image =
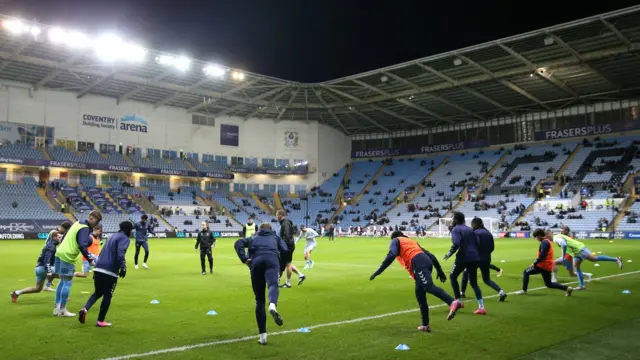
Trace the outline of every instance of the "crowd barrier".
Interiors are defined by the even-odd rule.
[[[35,239],[39,239],[43,240],[48,238],[48,232],[2,232],[0,235],[0,240],[12,240]],[[198,232],[158,232],[154,235],[149,233],[149,238],[193,238],[197,237]],[[214,231],[213,233],[215,238],[224,238],[228,237],[233,238],[240,238],[242,233],[233,231],[223,232]],[[108,238],[115,233],[103,233],[103,240]]]

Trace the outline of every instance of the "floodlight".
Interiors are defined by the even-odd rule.
[[[60,28],[56,27],[52,28],[48,31],[48,36],[50,41],[55,44],[59,44],[63,42],[65,40],[65,36],[66,34],[64,30]]]
[[[207,75],[217,77],[221,77],[225,74],[225,69],[217,65],[207,65],[207,66],[203,68],[203,72]]]
[[[28,31],[28,27],[21,21],[16,19],[11,19],[13,20],[7,20],[3,21],[3,27],[4,27],[10,32],[14,34],[20,34],[26,31]]]
[[[174,57],[167,55],[162,55],[157,58],[157,62],[162,65],[169,66],[175,64],[176,60]]]
[[[175,62],[175,66],[178,70],[182,71],[186,71],[189,68],[191,60],[183,56],[178,57]]]
[[[67,46],[74,48],[80,49],[89,47],[91,43],[89,37],[82,33],[78,31],[72,31],[65,35],[64,39]]]
[[[142,47],[138,45],[132,44],[126,44],[124,48],[124,59],[131,62],[144,62],[147,52],[147,50]]]
[[[244,80],[245,75],[244,74],[244,73],[238,71],[234,71],[232,74],[232,78],[239,81]]]
[[[39,35],[41,33],[41,29],[39,27],[35,26],[34,26],[29,29],[29,30],[32,35],[35,36]]]
[[[106,34],[101,36],[96,40],[95,45],[95,52],[99,59],[104,61],[111,62],[115,61],[119,59],[124,55],[123,52],[124,43],[122,39],[116,35],[110,34]]]

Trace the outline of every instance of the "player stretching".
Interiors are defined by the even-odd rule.
[[[566,254],[562,256],[555,260],[555,264],[552,275],[552,281],[557,283],[557,273],[558,265],[563,265],[567,270],[571,278],[577,276],[574,270],[573,262],[573,258],[570,254]],[[563,242],[562,236],[558,235],[554,236],[551,230],[547,230],[546,233],[547,238],[553,239],[555,243],[559,244]],[[570,230],[568,226],[564,226],[561,231],[561,234],[569,237],[573,239],[573,238],[570,234]],[[584,272],[582,273],[587,277],[587,281],[591,281],[593,274]]]
[[[280,223],[280,238],[284,241],[288,248],[287,252],[280,254],[280,278],[281,278],[285,269],[286,269],[286,279],[284,284],[279,286],[283,288],[291,288],[291,280],[292,272],[296,273],[298,277],[298,286],[302,284],[306,278],[306,276],[298,270],[296,266],[292,264],[293,255],[295,250],[294,232],[294,225],[290,220],[286,218],[286,211],[281,209],[277,211],[276,217]]]
[[[93,231],[90,235],[91,239],[91,244],[87,249],[93,256],[96,261],[98,257],[100,252],[100,246],[102,235],[102,225],[98,224],[99,225],[94,226]],[[92,268],[88,259],[83,256],[82,261],[83,266],[82,268],[82,272],[76,272],[75,275],[77,277],[86,278],[91,271]]]
[[[507,297],[507,293],[502,290],[490,277],[491,259],[491,254],[494,250],[494,239],[492,235],[484,226],[482,219],[478,218],[474,218],[471,222],[471,226],[478,238],[479,242],[480,265],[479,266],[483,281],[485,284],[495,290],[499,295],[499,301],[503,302]],[[462,286],[461,297],[464,297],[469,275],[468,276],[468,271],[464,271],[462,279]]]
[[[48,235],[47,240],[48,241],[53,233],[55,231],[56,231],[63,236],[62,237],[61,242],[64,237],[64,234],[68,231],[72,224],[68,221],[64,221],[58,228],[57,230],[51,230]],[[55,292],[56,290],[53,286],[53,279],[59,277],[52,274],[51,276],[47,276],[47,278],[43,291],[51,292]],[[56,260],[54,259],[56,258],[52,257],[52,261]]]
[[[571,296],[573,289],[562,284],[551,281],[551,273],[555,264],[553,247],[550,239],[546,238],[546,232],[542,229],[536,229],[533,233],[533,237],[540,242],[537,259],[523,272],[523,281],[522,290],[518,291],[517,294],[522,295],[527,294],[529,279],[530,275],[537,274],[541,274],[545,285],[548,288],[563,290],[566,296]]]
[[[37,260],[37,264],[35,269],[36,281],[36,286],[14,291],[10,294],[13,302],[16,303],[20,295],[40,293],[43,289],[46,279],[52,280],[53,269],[56,251],[56,247],[62,242],[63,234],[55,230],[49,232],[49,236]],[[61,227],[67,225],[71,225],[68,223],[64,223]]]
[[[135,244],[134,267],[137,271],[138,267],[138,259],[141,246],[144,250],[144,257],[142,266],[146,269],[149,269],[148,265],[146,264],[149,256],[148,239],[148,233],[155,235],[155,233],[151,224],[147,224],[148,215],[143,214],[140,221],[134,225],[136,244]]]
[[[213,274],[213,264],[212,247],[215,247],[216,240],[212,232],[209,230],[207,222],[202,222],[201,225],[202,230],[198,233],[195,246],[196,252],[200,246],[200,259],[201,265],[202,275],[206,275],[205,268],[205,256],[207,257],[209,265],[210,274]]]
[[[317,232],[311,228],[304,226],[306,225],[301,225],[301,233],[299,237],[295,241],[296,244],[303,236],[306,240],[306,244],[304,252],[306,263],[305,267],[302,269],[308,269],[314,267],[314,262],[311,258],[311,253],[316,247],[316,242],[315,238],[319,236]]]
[[[619,268],[623,268],[622,257],[613,257],[605,255],[600,255],[594,256],[584,243],[577,241],[562,233],[558,236],[554,237],[554,241],[562,248],[562,257],[564,258],[568,252],[573,258],[573,263],[577,277],[578,277],[579,287],[575,290],[585,290],[586,288],[584,282],[584,274],[581,269],[581,265],[584,260],[588,260],[592,262],[606,261],[607,262],[616,262]],[[569,228],[565,227],[567,233],[569,232]]]
[[[94,226],[98,225],[102,218],[102,216],[99,211],[94,210],[89,215],[87,221],[78,221],[71,226],[57,250],[55,256],[55,273],[61,278],[60,283],[56,290],[54,313],[55,316],[71,317],[76,315],[66,310],[66,305],[72,285],[75,271],[75,264],[83,254],[94,265],[93,260],[93,256],[87,251],[87,247],[91,244],[91,239],[90,235]]]
[[[126,221],[119,224],[120,231],[110,237],[100,254],[95,266],[93,278],[94,280],[94,293],[90,296],[85,305],[79,312],[79,319],[80,323],[85,324],[87,313],[97,300],[102,299],[96,325],[98,327],[107,327],[113,325],[105,321],[106,315],[109,309],[113,294],[117,284],[118,276],[123,279],[126,275],[126,262],[125,255],[130,243],[129,237],[131,236],[133,225],[130,221]]]
[[[268,290],[269,306],[269,312],[278,326],[283,326],[283,321],[277,310],[277,303],[279,294],[278,279],[280,264],[280,254],[284,254],[288,251],[287,247],[283,240],[273,232],[270,224],[265,223],[260,225],[257,235],[251,237],[238,240],[234,246],[239,259],[250,268],[252,286],[255,297],[256,303],[255,313],[259,331],[259,343],[263,345],[267,343],[265,300],[265,286]],[[244,250],[248,247],[248,255]]]
[[[461,303],[453,298],[442,289],[434,284],[432,277],[433,268],[435,267],[437,273],[437,277],[443,284],[446,280],[446,276],[435,256],[423,248],[415,241],[407,237],[401,231],[394,231],[391,236],[392,238],[389,251],[378,270],[369,279],[373,280],[388,268],[392,264],[394,259],[397,259],[402,266],[408,271],[415,282],[415,295],[420,308],[422,320],[422,325],[416,327],[418,331],[430,332],[429,308],[426,297],[427,292],[437,297],[448,305],[450,310],[447,319],[452,320],[458,309],[462,307]]]
[[[469,275],[469,281],[475,293],[479,308],[473,314],[485,315],[486,311],[484,305],[482,294],[477,282],[477,272],[480,262],[480,258],[478,246],[479,241],[477,236],[471,228],[465,225],[465,215],[459,212],[454,212],[451,233],[452,246],[448,253],[444,256],[445,261],[457,252],[455,261],[451,271],[450,277],[451,283],[456,299],[461,299],[461,295],[458,280],[458,276],[466,269]]]

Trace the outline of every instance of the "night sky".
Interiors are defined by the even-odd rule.
[[[587,2],[563,1],[530,3],[519,1],[505,1],[347,0],[0,0],[0,12],[43,23],[76,28],[88,34],[98,34],[106,30],[115,30],[124,37],[137,40],[143,46],[215,62],[253,72],[299,82],[320,82],[472,45],[634,5],[638,1],[594,1],[592,6]]]

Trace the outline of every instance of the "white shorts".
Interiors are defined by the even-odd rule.
[[[307,243],[305,247],[305,253],[313,251],[316,247],[316,243],[314,242],[312,243]]]

